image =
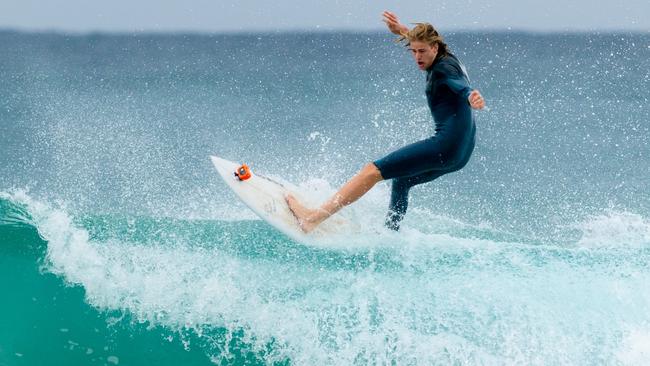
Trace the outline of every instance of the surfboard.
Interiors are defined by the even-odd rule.
[[[290,210],[285,198],[286,194],[291,193],[298,199],[305,203],[304,198],[294,186],[254,172],[250,169],[250,177],[244,180],[239,179],[235,174],[242,165],[216,156],[211,156],[211,161],[222,179],[235,195],[247,206],[262,219],[279,231],[299,242],[308,243],[334,236],[351,232],[353,227],[350,222],[338,214],[331,217],[309,233],[304,233],[300,227],[296,218]]]

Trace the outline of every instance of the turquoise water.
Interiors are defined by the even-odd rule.
[[[0,260],[2,304],[0,310],[0,365],[39,365],[43,363],[75,365],[330,364],[643,365],[650,362],[650,270],[650,161],[647,87],[650,79],[650,37],[646,34],[449,34],[448,41],[467,67],[474,85],[485,94],[490,110],[477,113],[478,139],[475,154],[465,169],[411,191],[412,205],[400,234],[382,229],[390,187],[383,183],[343,213],[365,229],[360,233],[328,243],[301,245],[274,231],[236,200],[214,172],[207,155],[214,154],[249,163],[253,169],[293,182],[315,202],[326,197],[366,162],[434,131],[423,93],[423,78],[405,52],[384,34],[110,35],[78,36],[0,32],[5,51],[0,57]]]

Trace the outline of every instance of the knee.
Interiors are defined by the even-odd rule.
[[[360,174],[365,176],[366,178],[375,182],[378,182],[383,180],[381,173],[375,164],[371,162],[371,163],[366,164],[362,169],[360,173]]]
[[[412,185],[409,179],[401,178],[396,178],[392,180],[392,189],[394,192],[397,191],[409,191]]]

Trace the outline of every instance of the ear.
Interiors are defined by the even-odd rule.
[[[438,45],[439,47],[438,43],[436,43],[432,46],[432,50],[436,52],[438,51]]]

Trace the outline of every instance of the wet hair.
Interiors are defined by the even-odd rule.
[[[411,42],[416,41],[424,42],[432,46],[438,43],[438,54],[436,58],[439,58],[448,54],[449,52],[448,47],[444,41],[443,38],[431,24],[427,23],[414,23],[415,27],[408,32],[400,36],[397,42],[406,42],[406,47],[409,47]]]

